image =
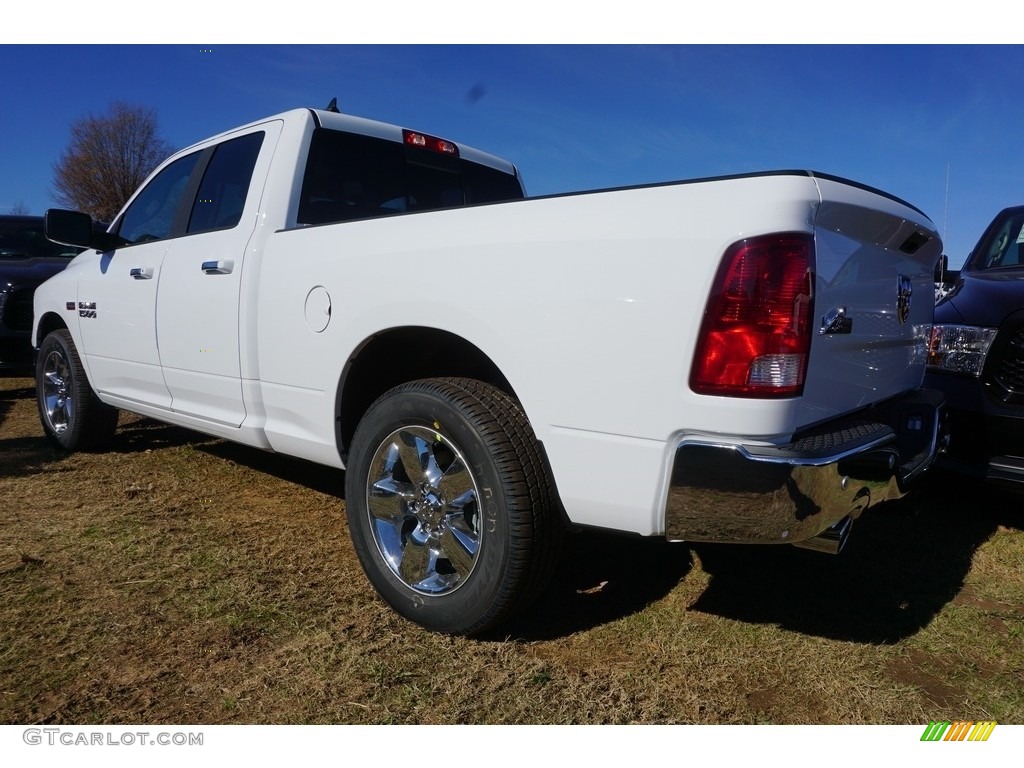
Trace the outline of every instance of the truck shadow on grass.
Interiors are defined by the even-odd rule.
[[[124,424],[124,414],[111,443],[103,452],[125,454],[159,450],[190,445],[198,448],[215,442],[219,439],[201,433],[146,418],[137,417]]]
[[[1024,516],[1017,511],[1020,498],[978,486],[966,486],[963,490],[929,494],[886,503],[864,514],[855,524],[846,549],[837,557],[786,546],[684,545],[596,533],[574,535],[550,592],[515,625],[513,636],[528,641],[558,638],[628,616],[667,596],[691,570],[698,567],[710,577],[709,584],[687,609],[751,623],[770,623],[791,631],[833,639],[876,645],[895,643],[920,631],[960,592],[976,551],[1001,525],[1020,529]]]
[[[203,452],[227,461],[234,462],[252,469],[333,497],[341,501],[344,501],[344,482],[345,474],[343,470],[280,454],[267,452],[251,447],[220,441],[197,446]]]
[[[43,435],[35,405],[35,389],[31,379],[7,377],[0,377],[0,435],[6,435],[0,438],[0,478],[15,478],[43,471],[67,458],[68,454],[61,452],[49,443]],[[22,424],[26,419],[24,414],[13,414],[20,401],[31,401],[31,415],[28,419],[31,429],[37,430],[38,436],[24,436]]]
[[[546,593],[521,617],[493,638],[488,636],[481,639],[504,639],[510,636],[527,641],[557,639],[638,613],[653,603],[665,598],[693,568],[693,562],[688,547],[659,540],[606,532],[584,531],[569,535],[561,561]]]
[[[1014,515],[1014,497],[991,489],[973,486],[888,502],[864,514],[855,524],[846,549],[838,556],[829,556],[790,547],[694,546],[702,567],[711,577],[709,585],[690,609],[748,622],[775,624],[785,629],[832,639],[873,644],[892,644],[916,633],[961,591],[976,550],[1002,525],[1020,527],[1021,515]]]
[[[197,432],[144,418],[119,427],[109,451],[125,453],[171,448],[189,445],[202,453],[336,497],[340,500],[344,500],[344,471],[281,454],[264,451],[254,447],[233,443]]]
[[[15,437],[0,439],[0,478],[17,478],[49,470],[52,465],[61,463],[68,455],[59,451],[50,445],[44,437]]]
[[[44,471],[52,471],[56,466],[72,462],[75,455],[57,448],[43,435],[41,426],[38,435],[6,438],[0,438],[0,477],[18,478]],[[205,437],[196,433],[146,420],[142,420],[119,428],[110,446],[104,449],[103,453],[133,453],[202,442]],[[0,400],[0,413],[2,413],[2,400]]]
[[[43,434],[40,426],[38,436],[0,438],[0,477],[16,478],[44,471],[53,471],[54,466],[73,462],[75,454],[56,448]],[[147,419],[137,419],[119,427],[110,445],[104,448],[102,453],[117,454],[129,454],[190,445],[198,445],[216,440],[198,433]],[[0,413],[2,413],[2,400],[0,400]]]

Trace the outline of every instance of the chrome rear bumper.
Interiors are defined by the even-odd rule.
[[[786,543],[837,553],[845,542],[850,522],[871,505],[903,495],[932,462],[942,439],[944,398],[936,391],[920,390],[840,421],[830,423],[798,435],[787,445],[766,447],[685,439],[677,446],[666,507],[666,537],[670,540],[743,543]]]

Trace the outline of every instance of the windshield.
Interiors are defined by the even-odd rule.
[[[43,219],[20,219],[10,220],[0,219],[0,258],[11,259],[15,258],[20,259],[54,257],[72,258],[83,249],[57,244],[46,239],[43,232]]]
[[[986,232],[976,250],[970,266],[971,270],[983,270],[1010,267],[1021,267],[1024,263],[1024,207],[1005,210],[999,215]]]

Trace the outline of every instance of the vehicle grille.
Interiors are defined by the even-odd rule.
[[[1013,394],[1024,394],[1024,326],[1017,329],[1006,347],[1004,356],[993,373],[993,379],[1001,387]]]
[[[33,288],[19,288],[9,292],[3,305],[3,312],[2,323],[9,329],[17,331],[31,331],[33,316]]]

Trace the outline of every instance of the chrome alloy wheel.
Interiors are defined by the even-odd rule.
[[[72,377],[70,365],[66,357],[57,350],[52,350],[46,357],[43,367],[43,389],[45,416],[50,427],[56,435],[61,435],[68,429],[74,418],[75,404],[72,392]]]
[[[372,459],[367,480],[367,509],[376,545],[393,573],[407,586],[423,595],[438,595],[450,593],[459,588],[469,576],[477,562],[482,536],[479,508],[479,491],[474,477],[457,446],[435,429],[410,425],[394,431],[380,443]]]

